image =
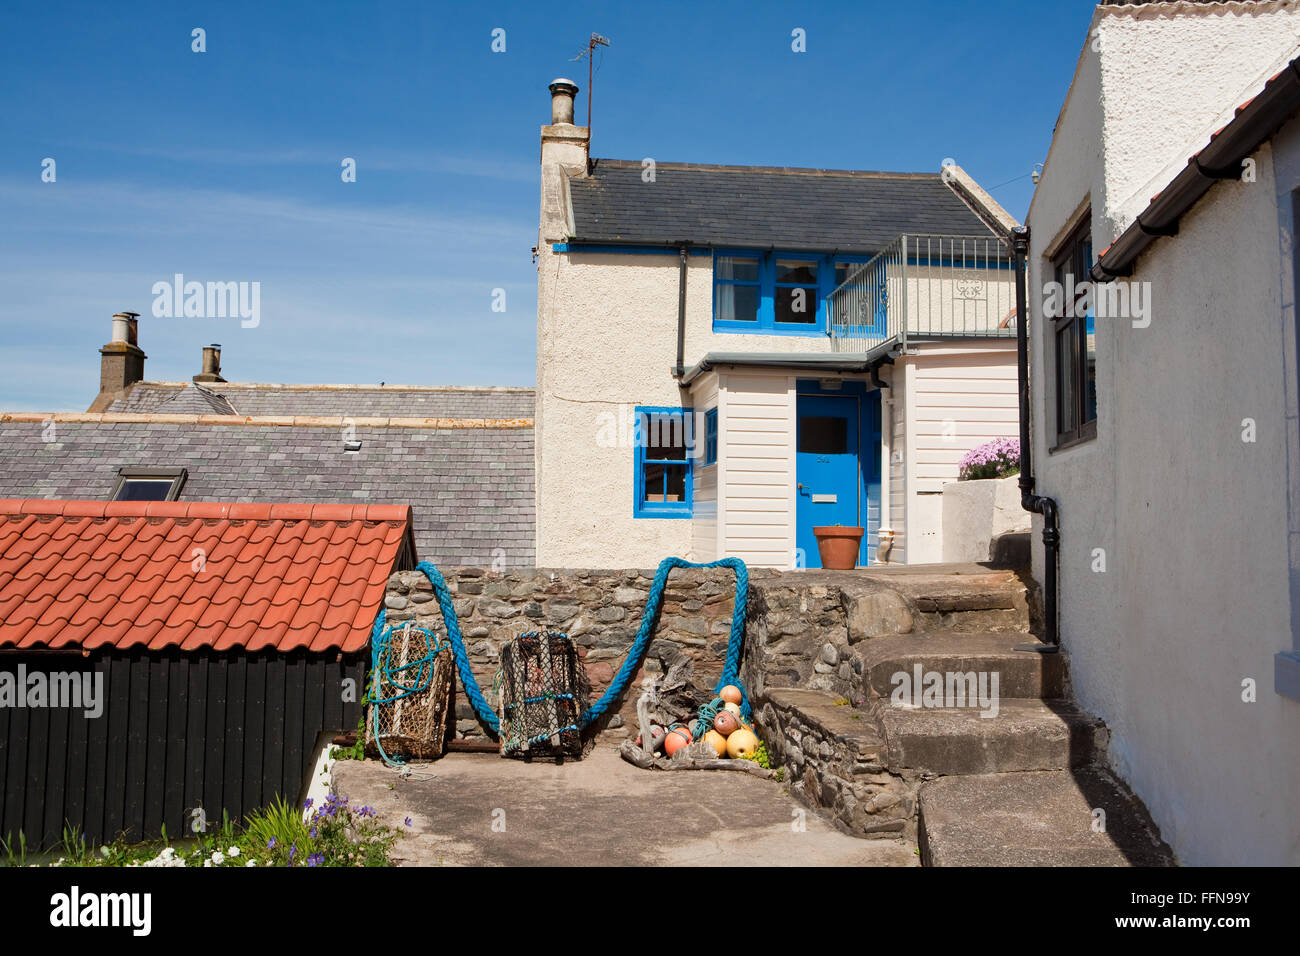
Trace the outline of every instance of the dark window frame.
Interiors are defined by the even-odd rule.
[[[127,484],[133,481],[145,481],[160,482],[165,479],[171,482],[165,497],[152,500],[173,501],[178,499],[188,476],[187,468],[181,467],[148,467],[124,466],[119,469],[114,487],[109,497],[109,501],[120,501],[119,497]]]
[[[1049,316],[1053,375],[1053,413],[1055,432],[1053,451],[1073,446],[1096,438],[1095,377],[1093,381],[1094,398],[1091,418],[1087,417],[1089,392],[1087,352],[1088,322],[1092,321],[1095,335],[1095,320],[1090,309],[1086,315],[1071,315],[1073,303],[1063,303],[1063,316]],[[1067,274],[1073,276],[1076,289],[1085,281],[1091,283],[1090,271],[1092,264],[1091,217],[1089,212],[1070,233],[1051,259],[1053,279],[1064,287]],[[1070,368],[1062,369],[1061,335],[1073,336],[1074,347],[1069,359]],[[1064,387],[1067,383],[1071,386],[1073,401],[1068,409]],[[1081,295],[1076,291],[1076,304]]]

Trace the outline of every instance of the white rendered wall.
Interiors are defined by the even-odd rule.
[[[1185,164],[1187,153],[1171,156],[1170,142],[1195,141],[1198,117],[1221,115],[1225,89],[1235,99],[1243,82],[1295,41],[1295,4],[1221,4],[1184,14],[1178,23],[1113,7],[1097,14],[1103,60],[1085,47],[1030,214],[1031,374],[1037,491],[1057,499],[1061,509],[1060,630],[1079,702],[1111,726],[1110,761],[1138,792],[1183,864],[1300,864],[1300,830],[1293,804],[1300,785],[1300,704],[1272,692],[1272,655],[1291,646],[1287,537],[1287,404],[1283,361],[1289,350],[1282,316],[1280,229],[1270,147],[1258,151],[1256,183],[1221,182],[1182,220],[1177,238],[1158,240],[1138,261],[1134,280],[1151,283],[1153,314],[1149,329],[1100,319],[1096,330],[1098,438],[1052,454],[1052,364],[1039,307],[1050,252],[1091,201],[1094,250],[1101,251],[1148,201],[1146,184],[1161,168]],[[1132,56],[1135,25],[1145,22],[1141,57]],[[1257,422],[1257,441],[1242,442],[1243,419]],[[1043,550],[1035,534],[1035,575],[1041,581]],[[1256,702],[1242,702],[1243,681],[1254,681]],[[1145,83],[1155,97],[1137,99]],[[1214,126],[1198,131],[1203,146]]]

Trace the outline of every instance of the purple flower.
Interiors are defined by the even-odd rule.
[[[986,442],[967,452],[959,461],[959,475],[962,480],[982,479],[1003,477],[1018,471],[1020,456],[1019,440],[1015,438],[1002,438]]]
[[[310,831],[310,835],[314,840],[318,835],[318,827],[313,826]]]
[[[307,865],[310,867],[315,867],[324,861],[324,853],[316,853],[310,855],[307,859]]]
[[[311,809],[314,803],[313,798],[307,798],[304,804],[304,809]]]
[[[277,843],[276,837],[272,837],[268,840],[267,847],[269,849],[274,849]]]
[[[289,861],[291,864],[296,854],[296,845],[291,845],[289,852]]]
[[[405,819],[405,825],[408,827],[414,826],[411,819],[408,815]]]

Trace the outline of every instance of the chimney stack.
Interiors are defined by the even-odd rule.
[[[200,373],[192,377],[192,381],[199,383],[219,383],[227,381],[221,376],[220,362],[221,346],[215,343],[203,348],[202,353],[202,367]]]
[[[111,340],[100,349],[101,361],[100,392],[90,407],[89,412],[99,412],[104,410],[116,400],[125,397],[131,386],[143,380],[146,355],[138,346],[138,313],[124,311],[113,316]]]

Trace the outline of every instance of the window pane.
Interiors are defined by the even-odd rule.
[[[1096,421],[1096,367],[1094,317],[1090,314],[1081,326],[1085,331],[1082,351],[1084,384],[1082,422]]]
[[[843,454],[847,452],[847,419],[839,416],[806,416],[799,419],[798,451],[815,454]]]
[[[778,259],[776,263],[775,281],[778,283],[807,284],[817,285],[817,262]]]
[[[721,284],[716,287],[717,297],[717,319],[724,321],[757,321],[759,298],[759,286],[729,285]]]
[[[745,282],[759,282],[759,264],[758,259],[727,256],[717,256],[715,264],[715,278],[722,280],[729,280]]]
[[[1076,429],[1076,398],[1078,378],[1077,365],[1077,334],[1074,323],[1069,323],[1057,329],[1056,340],[1056,353],[1057,433],[1061,434]]]
[[[642,413],[641,437],[645,460],[661,460],[684,461],[687,456],[687,442],[692,436],[688,432],[692,430],[689,417],[682,414],[656,413]]]
[[[817,320],[818,299],[816,287],[795,286],[797,287],[779,287],[775,289],[775,322],[814,324]]]
[[[844,263],[840,262],[835,264],[835,286],[837,287],[843,284],[856,272],[863,269],[863,264],[859,263]]]
[[[172,479],[149,480],[143,479],[125,480],[115,500],[122,501],[165,501],[172,484]]]
[[[686,465],[672,464],[647,464],[645,468],[644,491],[646,503],[669,503],[685,501]]]

